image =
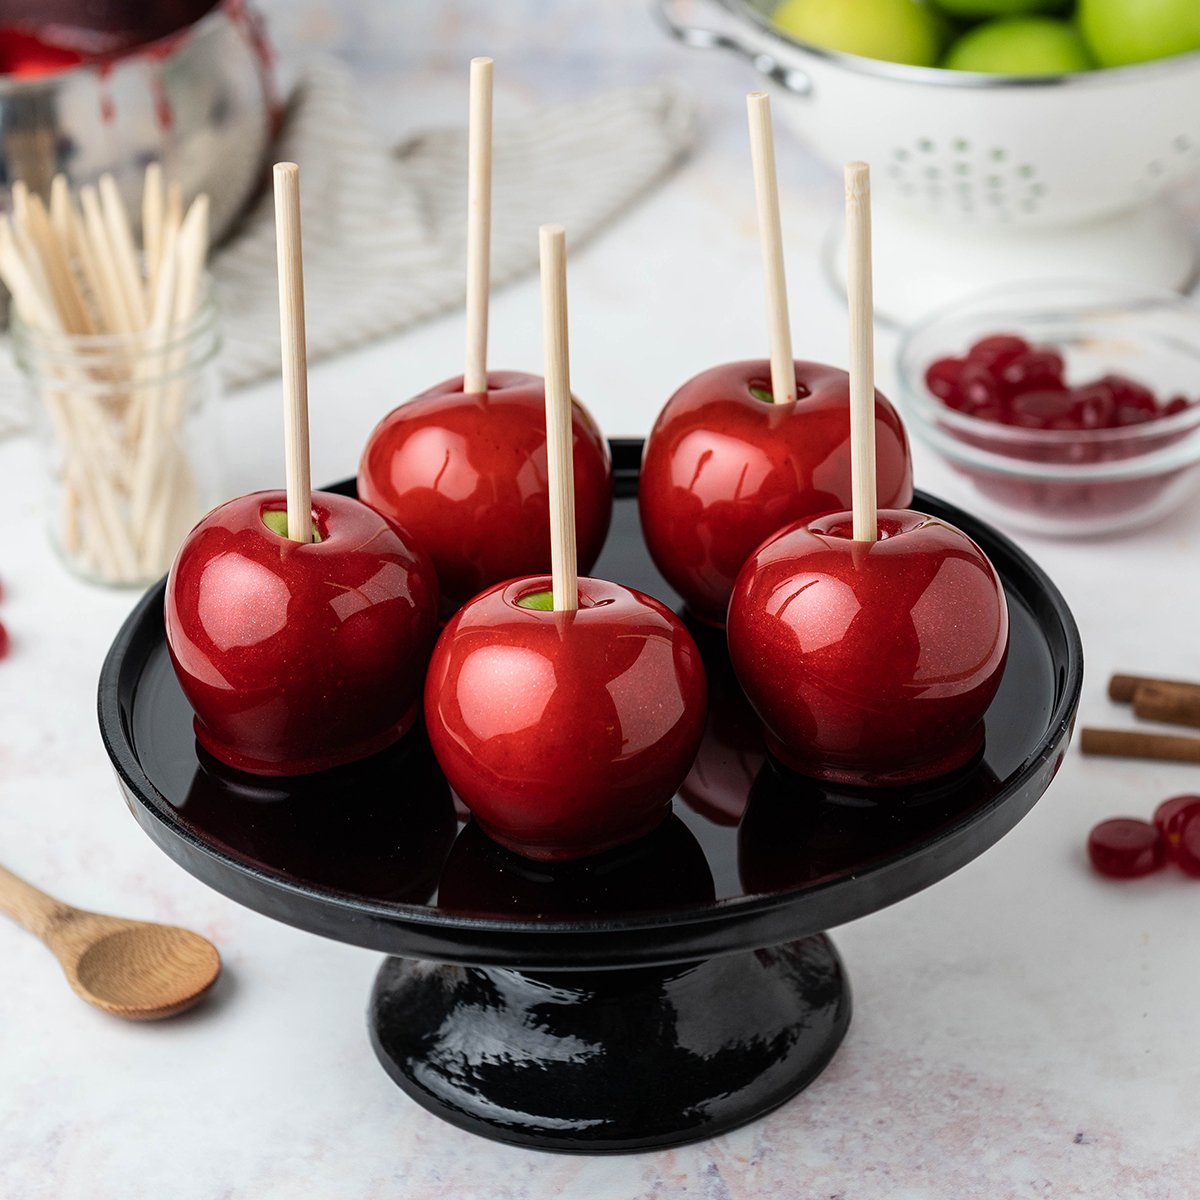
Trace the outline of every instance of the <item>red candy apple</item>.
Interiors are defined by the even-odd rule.
[[[731,658],[739,680],[766,727],[770,748],[798,773],[847,785],[886,786],[915,783],[950,771],[968,762],[983,745],[983,716],[998,688],[1007,656],[1008,616],[1003,589],[993,567],[974,541],[946,522],[914,512],[884,509],[878,513],[878,541],[854,541],[851,513],[838,513],[790,526],[755,551],[740,572],[729,607],[728,634]]]
[[[503,845],[532,859],[555,860],[583,857],[629,842],[655,828],[668,816],[672,796],[690,769],[704,728],[706,712],[705,676],[697,646],[683,625],[660,601],[604,580],[579,578],[577,611],[550,611],[550,577],[517,579],[489,589],[462,607],[441,633],[431,661],[425,689],[425,718],[433,749],[450,782],[486,833]]]
[[[734,581],[747,558],[768,536],[797,519],[846,508],[850,505],[849,382],[846,372],[816,363],[796,361],[796,401],[772,403],[770,363],[763,360],[725,364],[700,373],[681,387],[662,410],[646,444],[639,488],[639,506],[646,543],[657,566],[698,617],[715,624],[723,624]],[[876,393],[876,449],[878,502],[885,507],[903,507],[912,501],[912,470],[906,434],[894,408]]]
[[[413,535],[434,561],[444,599],[454,607],[493,583],[550,569],[549,496],[543,379],[515,372],[489,372],[487,393],[464,394],[462,377],[448,380],[392,411],[370,435],[357,476],[360,497]],[[607,444],[587,411],[575,400],[573,404],[573,450],[579,568],[586,572],[598,557],[607,533],[612,511],[611,462]]]
[[[437,624],[437,580],[427,557],[381,515],[355,499],[322,492],[312,493],[313,542],[289,541],[286,535],[286,494],[282,491],[263,491],[229,501],[205,517],[183,542],[168,577],[165,610],[166,637],[176,673],[195,714],[195,731],[200,744],[222,763],[258,775],[295,775],[336,766],[376,752],[404,735],[414,720]]]

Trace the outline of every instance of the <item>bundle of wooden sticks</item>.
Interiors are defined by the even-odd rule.
[[[160,166],[151,164],[144,177],[141,251],[136,247],[128,212],[111,175],[79,191],[78,206],[62,176],[54,178],[49,205],[18,182],[12,186],[12,214],[0,220],[0,274],[13,296],[20,326],[14,331],[19,363],[35,388],[56,445],[61,506],[55,525],[62,550],[82,572],[111,582],[132,583],[152,579],[166,569],[181,537],[200,515],[194,477],[180,438],[188,412],[194,336],[202,304],[208,241],[208,199],[199,195],[184,214],[179,185],[166,187]]]

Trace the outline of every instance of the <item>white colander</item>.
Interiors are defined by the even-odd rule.
[[[814,47],[789,39],[766,19],[773,0],[658,0],[669,30],[689,47],[730,49],[743,55],[774,85],[779,113],[812,149],[835,166],[855,157],[871,162],[876,206],[877,295],[882,307],[906,316],[984,284],[1046,275],[1103,275],[1179,288],[1192,282],[1195,257],[1193,234],[1155,199],[1171,185],[1200,170],[1200,52],[1135,66],[1047,77],[994,76],[892,64]],[[959,266],[936,262],[957,255]]]

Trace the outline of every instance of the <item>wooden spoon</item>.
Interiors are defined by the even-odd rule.
[[[33,887],[0,866],[0,909],[44,942],[58,958],[72,988],[83,1000],[108,1013],[131,1020],[152,1020],[177,1015],[194,1005],[216,980],[221,966],[218,950],[204,937],[179,927],[117,918],[71,907]]]

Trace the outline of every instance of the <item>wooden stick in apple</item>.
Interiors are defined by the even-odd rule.
[[[873,339],[873,298],[871,260],[871,226],[869,166],[863,162],[851,162],[845,166],[845,179],[848,263],[847,285],[849,308],[850,349],[850,419],[853,540],[872,542],[878,538],[875,448],[875,401]]]
[[[283,378],[288,539],[299,542],[312,542],[312,513],[307,392],[307,381],[299,186],[299,168],[295,163],[281,162],[274,166],[274,189]]]
[[[551,567],[553,585],[553,606],[555,611],[576,611],[578,600],[573,465],[572,407],[569,374],[565,247],[565,232],[560,225],[543,225],[539,231],[543,324],[548,472],[550,500]]]
[[[463,389],[468,394],[487,393],[487,354],[491,218],[493,60],[487,56],[471,59],[469,105],[467,269],[466,305],[466,354]]]
[[[796,399],[795,368],[793,362],[783,254],[777,179],[769,95],[760,91],[747,94],[747,102],[760,243],[762,253],[769,333],[772,397],[775,403],[787,403]]]

